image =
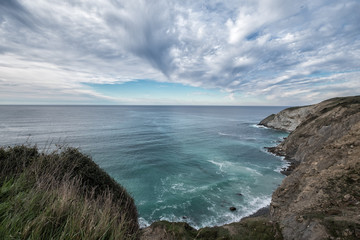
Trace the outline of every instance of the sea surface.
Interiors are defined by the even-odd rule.
[[[286,163],[280,158],[267,153],[264,147],[276,145],[287,133],[270,129],[262,128],[256,125],[260,120],[283,109],[285,107],[250,107],[128,106],[0,106],[0,146],[8,146],[19,144],[37,144],[39,148],[48,151],[58,144],[78,147],[85,153],[91,156],[96,163],[127,189],[134,198],[138,208],[140,225],[146,226],[157,220],[185,221],[196,228],[218,225],[237,221],[270,203],[272,193],[285,177],[279,172]],[[231,212],[229,207],[236,207],[237,211]]]

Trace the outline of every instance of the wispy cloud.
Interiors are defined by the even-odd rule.
[[[331,96],[360,94],[360,2],[356,0],[327,1],[323,0],[292,2],[283,0],[233,1],[152,1],[136,0],[132,1],[94,0],[82,1],[6,0],[0,2],[0,102],[8,102],[12,99],[35,99],[39,102],[48,100],[61,102],[68,99],[93,103],[97,100],[118,103],[123,101],[141,103],[142,99],[125,99],[104,95],[87,84],[119,84],[140,79],[149,79],[153,81],[178,83],[208,89],[216,89],[227,94],[228,104],[246,103],[248,99],[263,99],[262,104],[294,104],[315,102]]]

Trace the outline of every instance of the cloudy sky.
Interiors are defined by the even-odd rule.
[[[297,105],[313,103],[332,97],[360,94],[360,0],[354,0],[231,0],[227,1],[115,0],[0,0],[0,104],[158,104],[231,105]]]

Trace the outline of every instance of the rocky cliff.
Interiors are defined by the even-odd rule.
[[[275,120],[277,129],[282,129],[280,119],[284,120],[285,129],[289,126],[289,122],[285,116],[295,116],[296,121],[301,120],[293,132],[278,146],[271,151],[283,155],[296,166],[290,175],[284,179],[281,185],[273,194],[271,205],[271,219],[279,224],[285,239],[360,239],[360,96],[355,97],[337,98],[328,100],[315,105],[283,111],[267,120],[267,127]]]
[[[314,106],[312,105],[313,106],[296,107],[288,108],[276,114],[273,114],[269,116],[260,122],[259,125],[265,126],[267,127],[276,129],[290,132],[294,131],[299,124],[305,120],[308,116],[314,112]]]

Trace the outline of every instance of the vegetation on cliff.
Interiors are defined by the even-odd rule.
[[[153,223],[151,226],[142,230],[141,240],[165,239],[168,240],[191,240],[195,239],[200,240],[252,240],[254,239],[259,240],[283,240],[281,233],[277,224],[272,222],[266,217],[254,217],[245,219],[240,222],[231,223],[223,226],[202,228],[198,230],[194,229],[186,223],[182,222],[172,222],[162,221]]]
[[[87,156],[73,148],[59,149],[47,154],[39,152],[36,147],[20,146],[0,148],[0,236],[4,239],[137,239],[138,233],[137,211],[133,200],[123,187],[117,183],[102,170]]]

